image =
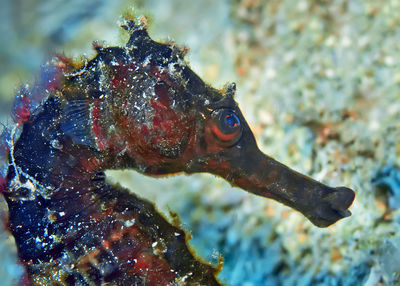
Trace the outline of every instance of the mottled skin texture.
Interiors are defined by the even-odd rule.
[[[19,256],[28,271],[24,281],[36,285],[166,285],[170,284],[217,285],[216,269],[195,259],[186,246],[184,231],[168,223],[150,204],[117,187],[110,186],[105,182],[103,170],[131,168],[148,175],[164,175],[179,172],[209,172],[224,178],[232,184],[258,195],[275,199],[301,212],[317,226],[325,227],[350,214],[347,209],[354,199],[354,192],[347,188],[331,188],[293,171],[259,151],[252,133],[233,98],[235,85],[228,85],[222,92],[205,84],[187,65],[183,59],[184,51],[171,44],[161,44],[150,39],[143,24],[127,21],[123,27],[130,33],[130,39],[125,48],[96,46],[97,57],[78,66],[60,56],[48,63],[36,83],[21,90],[16,99],[14,107],[15,128],[5,135],[0,155],[9,162],[0,171],[0,186],[9,206],[9,228],[16,240]]]

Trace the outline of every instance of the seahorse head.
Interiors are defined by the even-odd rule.
[[[236,89],[235,84],[231,84],[220,90],[213,88],[200,79],[190,68],[184,58],[185,50],[170,43],[158,43],[150,38],[144,25],[127,21],[123,27],[130,32],[130,39],[124,48],[95,46],[97,53],[95,58],[77,67],[66,61],[67,66],[65,74],[64,87],[61,92],[64,103],[63,130],[79,144],[93,145],[97,150],[117,154],[123,158],[124,167],[134,167],[147,174],[166,174],[188,170],[194,161],[210,152],[214,153],[223,148],[227,148],[235,144],[241,136],[244,120],[233,98]]]
[[[63,86],[58,92],[63,103],[62,129],[76,144],[86,145],[102,154],[111,163],[106,166],[114,168],[133,168],[147,175],[165,175],[180,172],[207,172],[220,176],[234,185],[261,196],[272,198],[300,211],[318,226],[327,226],[351,214],[347,209],[354,199],[354,191],[344,187],[332,188],[315,181],[288,168],[261,152],[249,127],[234,98],[236,88],[235,84],[229,84],[220,91],[207,84],[194,73],[184,59],[185,50],[170,43],[161,43],[154,41],[149,37],[145,25],[127,21],[123,26],[131,35],[126,47],[104,47],[96,45],[97,57],[70,71],[65,67]]]

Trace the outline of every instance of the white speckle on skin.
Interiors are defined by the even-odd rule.
[[[124,222],[125,227],[129,227],[128,228],[134,225],[135,223],[135,219],[130,219],[132,220],[128,220]]]

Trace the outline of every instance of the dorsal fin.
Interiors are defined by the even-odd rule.
[[[65,135],[71,138],[76,144],[81,145],[85,145],[91,147],[95,146],[94,140],[91,135],[90,120],[90,113],[89,108],[90,108],[88,100],[73,100],[66,103],[63,109],[61,124],[61,129]]]

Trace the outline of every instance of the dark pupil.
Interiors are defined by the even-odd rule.
[[[240,121],[238,117],[234,114],[232,113],[225,115],[225,121],[229,127],[233,128],[238,126],[239,124],[240,126]]]

